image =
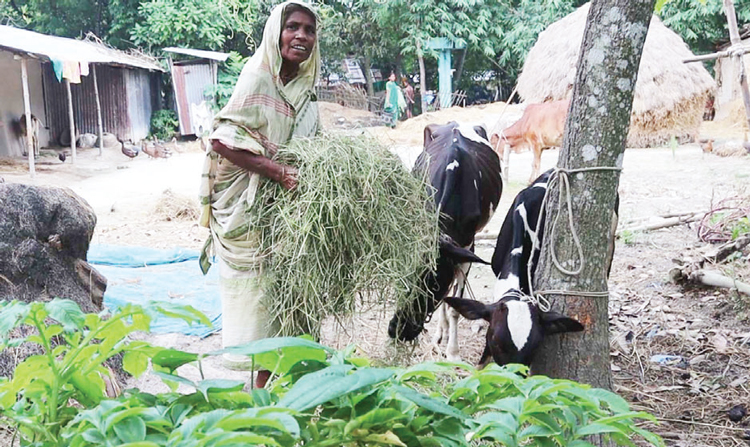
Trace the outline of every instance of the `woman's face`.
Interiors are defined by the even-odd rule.
[[[298,65],[306,60],[310,57],[315,42],[316,34],[316,24],[312,15],[301,11],[293,11],[287,18],[283,26],[280,39],[280,47],[281,55],[284,60]]]
[[[388,81],[395,81],[396,79],[396,75],[392,73],[391,73],[388,79],[390,80]]]

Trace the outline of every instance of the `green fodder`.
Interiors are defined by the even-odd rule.
[[[352,314],[358,304],[366,308],[392,300],[398,305],[423,288],[421,278],[426,268],[434,268],[439,234],[437,213],[430,211],[432,200],[426,179],[412,176],[396,156],[371,137],[351,137],[324,135],[317,138],[298,140],[288,147],[279,150],[276,160],[299,168],[299,184],[293,192],[285,191],[276,182],[262,181],[251,214],[251,224],[259,229],[263,258],[264,298],[266,307],[281,335],[296,335],[307,333],[319,338],[321,322],[328,315],[343,316]]]

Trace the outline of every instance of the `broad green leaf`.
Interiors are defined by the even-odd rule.
[[[509,397],[498,401],[493,404],[489,405],[490,408],[511,413],[513,415],[517,418],[522,413],[525,400],[525,397]]]
[[[211,392],[226,392],[242,390],[246,382],[242,381],[223,379],[211,379],[197,382],[196,390],[202,393],[207,401],[209,400],[208,394]]]
[[[622,413],[630,411],[630,405],[622,397],[612,392],[598,388],[593,388],[585,391],[586,393],[598,399],[598,400],[606,402],[611,410],[616,413]]]
[[[397,435],[390,431],[380,434],[370,434],[363,438],[364,441],[369,442],[380,444],[403,447],[407,447],[407,445],[402,442]]]
[[[144,442],[146,435],[146,426],[144,421],[137,417],[129,417],[119,422],[113,426],[114,432],[122,442],[129,443]]]
[[[263,388],[253,388],[250,393],[253,401],[256,406],[270,406],[272,403],[271,399],[271,395],[269,391]]]
[[[305,347],[326,352],[334,352],[334,350],[318,343],[304,338],[294,337],[276,337],[274,338],[267,338],[236,346],[228,347],[221,350],[212,352],[208,354],[213,356],[227,353],[231,354],[251,356],[277,350],[283,351],[287,348]],[[319,356],[316,355],[308,360],[318,360]],[[307,360],[309,358],[300,358],[295,361]]]
[[[663,439],[658,435],[645,430],[638,427],[634,427],[634,432],[641,436],[647,441],[656,446],[661,447],[665,446]]]
[[[141,351],[126,351],[123,356],[123,369],[131,375],[135,377],[139,377],[148,369],[149,361],[149,357]]]
[[[534,425],[529,425],[522,430],[517,436],[518,436],[519,441],[523,442],[528,438],[542,437],[546,437],[553,436],[559,433],[544,426]]]
[[[153,301],[143,310],[148,314],[160,314],[172,318],[180,319],[191,325],[197,323],[199,323],[212,328],[212,324],[206,315],[193,307],[188,305],[183,305],[161,301]]]
[[[183,365],[198,360],[198,354],[184,352],[179,350],[171,349],[163,349],[153,356],[152,361],[153,364],[165,368],[170,372],[174,372],[179,367]]]
[[[463,420],[469,417],[462,412],[448,404],[442,401],[418,392],[408,387],[396,385],[392,388],[394,388],[400,396],[412,402],[420,407],[432,412],[456,418]]]
[[[368,386],[383,382],[393,376],[394,372],[390,369],[370,368],[355,371],[351,374],[346,374],[352,367],[345,365],[336,365],[303,377],[280,399],[278,406],[285,407],[300,411],[308,410],[329,401]]]
[[[31,309],[29,304],[16,301],[14,301],[5,304],[0,312],[0,337],[4,338],[8,333],[11,330],[23,322],[23,321],[29,314]]]
[[[327,356],[326,352],[316,347],[298,346],[294,347],[290,346],[282,349],[277,349],[255,355],[255,360],[257,364],[263,368],[281,375],[285,375],[293,369],[297,365],[315,362],[324,363]]]
[[[198,388],[196,384],[190,380],[182,377],[178,375],[175,375],[159,371],[152,371],[153,374],[160,378],[169,386],[174,390],[178,384],[181,384],[189,386],[195,389]]]
[[[598,419],[594,422],[602,424],[608,424],[625,420],[631,420],[638,418],[650,420],[655,421],[655,418],[651,415],[647,413],[643,412],[627,411],[629,412],[615,414],[614,416],[606,417]]]
[[[369,428],[385,424],[391,425],[396,421],[403,419],[408,416],[395,409],[389,408],[379,408],[357,417],[353,422],[356,422],[358,427]]]
[[[445,418],[431,425],[435,432],[443,437],[451,439],[460,443],[464,443],[467,429],[466,425],[453,418]]]
[[[96,405],[105,397],[105,391],[106,387],[104,381],[96,371],[83,376],[79,370],[74,372],[70,377],[70,382],[76,389],[78,393],[72,397],[77,400],[82,404],[88,407]]]
[[[70,300],[56,298],[46,303],[46,309],[49,315],[49,317],[61,323],[66,332],[83,329],[85,322],[85,314],[75,302]]]

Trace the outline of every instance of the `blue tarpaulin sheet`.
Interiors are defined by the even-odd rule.
[[[104,305],[113,310],[128,303],[146,305],[152,301],[158,301],[190,305],[204,313],[213,322],[213,328],[195,323],[191,325],[179,319],[164,317],[160,317],[151,323],[151,331],[157,333],[169,333],[174,332],[205,337],[221,328],[221,304],[219,290],[218,268],[212,268],[206,276],[202,274],[198,261],[199,251],[175,248],[164,250],[142,247],[91,245],[88,254],[88,262],[107,278],[108,282],[104,298]]]

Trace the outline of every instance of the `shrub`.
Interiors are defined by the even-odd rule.
[[[155,137],[160,140],[167,140],[173,138],[178,130],[179,122],[176,114],[173,110],[163,109],[153,113],[151,119],[150,128],[151,136]]]
[[[654,420],[649,414],[630,411],[626,402],[613,393],[564,380],[555,380],[540,376],[525,378],[525,366],[500,367],[494,365],[480,371],[464,363],[422,363],[409,368],[373,368],[366,359],[355,356],[353,347],[339,352],[304,338],[271,338],[207,354],[218,355],[228,352],[251,356],[256,365],[273,371],[276,378],[267,389],[243,390],[244,382],[228,380],[188,380],[175,372],[181,366],[202,361],[199,355],[125,339],[130,332],[147,329],[152,314],[161,313],[191,321],[204,318],[190,308],[161,306],[146,310],[131,305],[104,320],[97,314],[84,315],[72,301],[54,300],[48,303],[5,303],[0,310],[0,332],[7,347],[23,341],[40,345],[44,353],[24,359],[12,378],[0,383],[0,414],[19,428],[22,445],[61,446],[113,445],[190,447],[229,445],[322,446],[361,445],[430,446],[468,446],[480,442],[493,442],[508,446],[590,446],[586,437],[599,434],[619,445],[634,445],[630,438],[638,436],[655,445],[664,445],[659,437],[636,426],[636,419]],[[118,352],[124,352],[124,369],[137,376],[145,372],[150,361],[154,373],[173,388],[171,392],[154,395],[131,389],[115,400],[105,398],[100,374],[106,374],[101,362]],[[40,333],[24,338],[9,338],[12,328],[29,324]],[[179,383],[193,390],[183,395],[174,391]]]

